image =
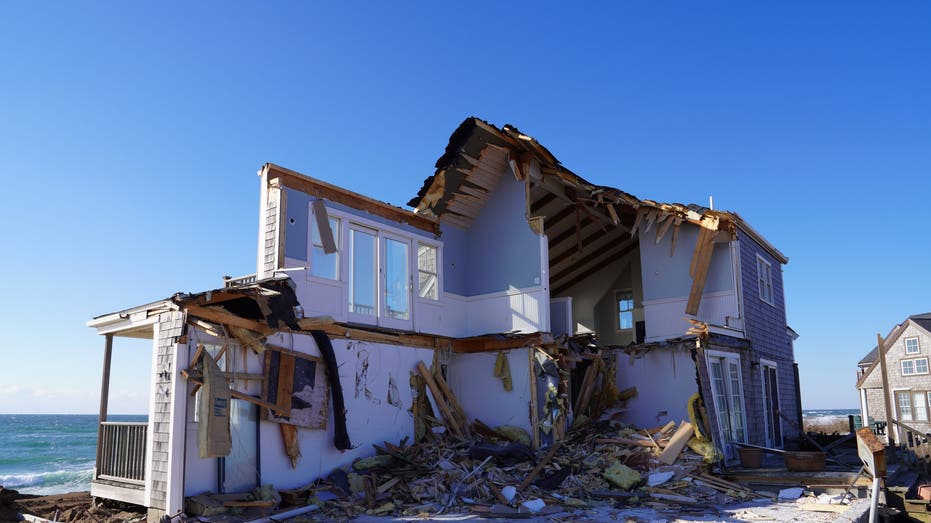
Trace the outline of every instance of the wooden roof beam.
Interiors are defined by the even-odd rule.
[[[439,234],[439,225],[437,221],[426,216],[415,213],[310,177],[289,169],[268,162],[262,169],[270,184],[274,180],[278,180],[284,186],[312,196],[344,205],[401,223],[406,223],[418,229],[435,234]]]

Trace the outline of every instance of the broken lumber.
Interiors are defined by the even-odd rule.
[[[462,428],[463,432],[466,437],[470,437],[471,433],[469,427],[467,416],[445,380],[438,371],[433,377],[449,404],[452,410],[452,413],[458,417],[458,422]]]
[[[672,437],[664,450],[660,455],[658,460],[668,465],[672,464],[677,460],[679,455],[693,434],[694,430],[692,424],[686,421],[682,421],[676,432]]]
[[[561,441],[553,444],[547,453],[530,472],[520,484],[517,488],[517,491],[520,492],[526,488],[540,473],[548,463],[552,460],[556,453],[562,445]]]
[[[417,365],[417,369],[434,397],[435,402],[441,411],[450,429],[456,434],[461,437],[464,433],[459,425],[457,420],[451,411],[436,380],[422,360]]]

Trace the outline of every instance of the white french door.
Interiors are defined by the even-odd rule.
[[[747,432],[744,399],[741,372],[740,357],[736,354],[707,351],[707,358],[708,370],[716,416],[720,443],[723,450],[728,459],[734,458],[736,454],[736,448],[732,443],[736,442],[747,443]]]

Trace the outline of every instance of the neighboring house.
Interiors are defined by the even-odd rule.
[[[889,400],[894,413],[893,419],[922,434],[931,432],[931,374],[929,370],[929,358],[931,354],[931,312],[909,316],[902,324],[897,324],[884,339]],[[883,391],[883,384],[878,347],[874,347],[858,364],[858,375],[857,388],[859,393],[861,416],[865,423],[879,423],[886,433],[892,430],[888,425],[890,420],[886,413]],[[899,426],[895,433],[897,442],[902,442],[909,431]]]
[[[737,441],[780,448],[787,437],[797,436],[801,413],[793,331],[787,327],[781,267],[788,259],[735,213],[640,199],[617,189],[593,185],[562,166],[546,148],[511,126],[500,128],[468,117],[453,134],[432,175],[404,210],[269,163],[261,169],[257,274],[225,281],[224,288],[172,298],[95,318],[88,323],[106,338],[101,434],[92,494],[146,505],[153,515],[177,512],[186,496],[206,491],[235,491],[270,482],[283,489],[301,485],[370,452],[372,444],[423,436],[424,409],[446,414],[416,371],[418,363],[430,364],[457,398],[463,413],[449,428],[478,419],[490,426],[512,425],[526,429],[537,447],[562,438],[575,415],[593,411],[584,380],[637,389],[621,419],[646,428],[689,419],[687,400],[697,392],[704,398],[706,429],[730,459]],[[149,422],[140,426],[106,422],[107,387],[112,338],[122,336],[153,339],[153,364]],[[198,373],[214,357],[229,382],[231,401],[208,404],[218,389]],[[214,448],[205,438],[216,418],[230,426],[231,440]]]

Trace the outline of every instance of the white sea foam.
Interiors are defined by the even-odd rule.
[[[23,493],[32,494],[40,494],[87,490],[88,491],[93,471],[92,467],[87,469],[61,470],[33,473],[18,473],[0,475],[0,484],[5,488],[17,490]]]

